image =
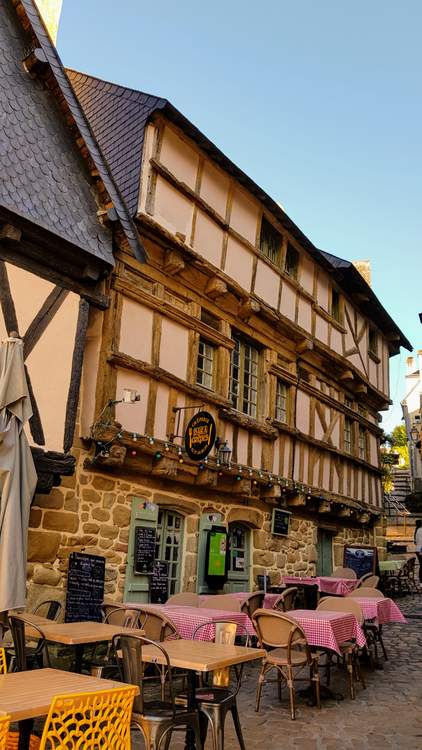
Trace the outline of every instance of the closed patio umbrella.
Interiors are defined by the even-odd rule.
[[[30,506],[37,482],[37,476],[32,456],[24,429],[25,422],[32,416],[32,411],[24,367],[23,352],[23,342],[18,338],[8,337],[2,343],[0,349],[0,621],[7,610],[25,607],[26,589],[27,538]]]

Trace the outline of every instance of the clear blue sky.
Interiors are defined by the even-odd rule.
[[[417,314],[422,311],[421,276],[422,200],[422,103],[420,78],[422,58],[422,3],[418,0],[346,0],[273,0],[254,3],[236,0],[215,0],[211,5],[185,0],[151,3],[138,0],[64,0],[58,47],[65,65],[167,98],[273,197],[317,246],[348,259],[371,259],[374,291],[415,347],[422,347],[422,331]],[[402,415],[398,403],[404,392],[403,366],[406,355],[392,359],[391,396],[397,404],[385,421],[385,428],[390,430]]]

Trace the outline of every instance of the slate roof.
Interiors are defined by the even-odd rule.
[[[386,311],[372,290],[351,262],[317,248],[272,198],[222,152],[195,126],[166,99],[119,85],[67,68],[66,72],[110,167],[131,214],[136,216],[139,199],[140,181],[145,127],[154,112],[160,111],[171,121],[180,127],[212,159],[256,197],[337,281],[345,291],[364,291],[370,302],[360,304],[361,309],[377,323],[382,330],[398,334],[402,345],[411,351],[413,347]]]

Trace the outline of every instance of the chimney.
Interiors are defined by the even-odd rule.
[[[39,12],[55,46],[56,44],[59,24],[63,0],[35,0]]]
[[[357,270],[371,288],[371,267],[370,260],[357,260],[351,262]]]

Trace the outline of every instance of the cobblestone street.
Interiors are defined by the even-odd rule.
[[[287,690],[283,690],[283,703],[278,702],[276,684],[267,685],[264,690],[260,714],[255,713],[254,706],[258,667],[247,668],[245,681],[239,697],[239,710],[247,749],[264,748],[271,750],[367,750],[406,750],[422,748],[422,596],[398,600],[399,606],[409,618],[407,624],[391,624],[384,627],[383,635],[389,658],[389,662],[383,662],[384,670],[365,670],[367,687],[364,691],[358,684],[356,700],[352,701],[346,693],[347,687],[346,673],[335,668],[333,672],[331,688],[346,695],[343,701],[323,700],[321,712],[311,707],[299,698],[296,722],[291,721],[288,714],[288,701]],[[226,750],[237,750],[238,746],[230,716],[227,716],[225,746]],[[176,750],[184,748],[183,734],[172,738],[171,748]],[[139,749],[143,745],[137,740],[134,746]],[[208,738],[206,749],[211,750],[212,746]]]

